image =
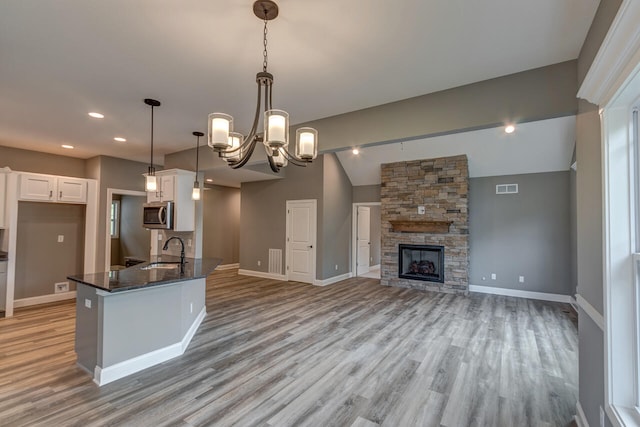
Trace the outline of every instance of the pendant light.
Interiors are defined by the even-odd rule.
[[[192,200],[200,200],[201,196],[200,191],[200,185],[198,181],[199,163],[199,140],[201,136],[204,136],[204,133],[195,130],[192,134],[197,137],[196,152],[196,174],[193,188],[192,193]]]
[[[145,177],[145,190],[148,192],[153,192],[157,191],[157,182],[155,173],[155,169],[153,165],[153,151],[154,111],[154,107],[158,107],[162,104],[158,101],[153,99],[144,99],[144,104],[151,106],[151,130],[150,159],[150,163],[148,169],[148,173]]]

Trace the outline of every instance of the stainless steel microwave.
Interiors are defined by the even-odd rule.
[[[173,202],[167,201],[169,202],[161,202],[145,203],[143,207],[143,226],[148,229],[173,229],[173,213],[174,207]]]

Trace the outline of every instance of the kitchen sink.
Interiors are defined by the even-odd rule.
[[[180,262],[154,262],[142,267],[140,267],[140,270],[163,269],[175,269],[180,267]]]

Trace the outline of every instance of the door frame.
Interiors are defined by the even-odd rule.
[[[312,229],[312,240],[313,250],[312,258],[313,262],[312,271],[312,280],[311,284],[315,283],[317,271],[317,228],[318,224],[317,215],[317,199],[302,199],[300,200],[286,200],[285,215],[286,219],[285,236],[285,273],[284,271],[285,280],[289,281],[289,267],[290,245],[289,241],[290,219],[290,205],[294,203],[312,203],[314,212],[315,225]]]
[[[147,193],[143,191],[126,190],[124,189],[107,188],[106,205],[105,228],[105,271],[110,271],[111,263],[111,245],[110,222],[110,211],[113,198],[113,195],[120,195],[146,197]]]
[[[352,234],[351,242],[352,250],[352,261],[351,270],[353,277],[357,277],[357,219],[358,217],[357,210],[359,206],[369,207],[374,206],[381,206],[381,202],[359,202],[357,203],[352,203]]]

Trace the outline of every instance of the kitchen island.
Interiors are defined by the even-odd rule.
[[[91,374],[96,384],[103,385],[183,354],[206,314],[205,296],[206,278],[222,261],[217,258],[186,258],[185,263],[181,266],[179,257],[163,255],[122,270],[71,276],[67,278],[77,283],[76,310],[76,329],[75,348],[77,355],[77,363]]]

